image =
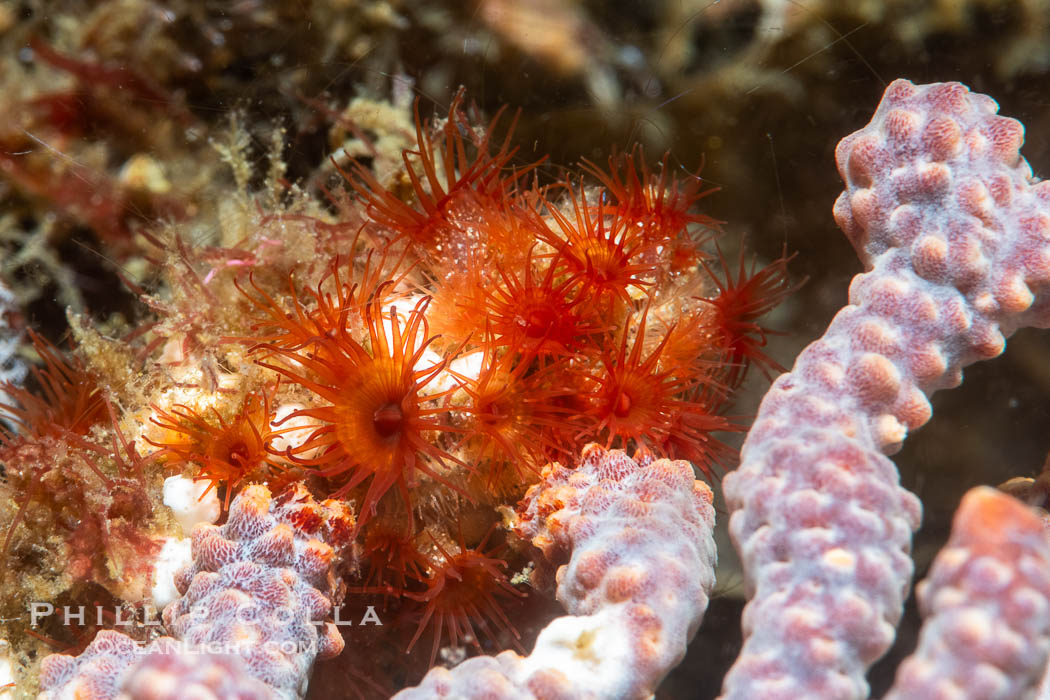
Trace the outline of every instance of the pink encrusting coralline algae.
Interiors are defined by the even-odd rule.
[[[927,394],[960,383],[963,366],[1002,353],[1005,337],[1020,327],[1050,325],[1045,289],[1050,276],[1050,183],[1034,181],[1029,164],[1018,154],[1024,133],[1020,122],[996,115],[997,103],[956,83],[919,86],[900,79],[889,86],[870,124],[839,143],[835,159],[847,186],[833,211],[868,271],[852,280],[848,305],[837,314],[824,335],[801,353],[790,373],[781,376],[766,395],[742,451],[740,467],[724,479],[732,536],[742,558],[750,601],[742,618],[746,644],[723,685],[725,698],[864,698],[869,694],[864,672],[891,644],[912,573],[909,538],[920,522],[920,501],[900,486],[898,472],[885,455],[897,449],[908,432],[924,424],[932,414]]]
[[[539,548],[554,563],[569,559],[557,572],[557,597],[569,614],[554,620],[541,632],[532,653],[525,658],[509,650],[494,657],[477,657],[450,669],[435,667],[418,687],[399,692],[396,699],[465,698],[507,699],[582,698],[606,699],[651,697],[660,681],[680,660],[701,622],[714,581],[715,547],[712,535],[714,516],[711,490],[695,477],[689,462],[635,456],[589,444],[575,469],[553,464],[544,469],[543,481],[531,488],[519,508],[518,533]]]
[[[165,625],[175,638],[160,638],[144,648],[125,635],[110,631],[101,632],[81,656],[51,655],[41,663],[41,700],[107,700],[114,697],[165,698],[163,679],[181,677],[180,683],[221,684],[212,690],[214,697],[246,697],[295,698],[304,696],[314,660],[339,655],[345,642],[332,622],[317,624],[331,615],[333,605],[341,600],[342,588],[335,570],[352,539],[354,519],[345,503],[331,500],[318,504],[300,483],[272,500],[266,486],[248,486],[234,500],[226,524],[220,527],[203,524],[193,530],[193,565],[176,576],[176,586],[182,596],[163,611]],[[216,674],[233,673],[221,683]],[[186,655],[182,660],[163,657]]]

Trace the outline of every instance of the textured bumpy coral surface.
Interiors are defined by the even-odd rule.
[[[227,523],[220,527],[200,524],[193,533],[193,565],[179,574],[176,583],[182,597],[164,609],[164,622],[177,639],[161,638],[145,649],[124,634],[104,630],[79,658],[56,654],[44,660],[41,671],[42,699],[89,698],[102,700],[116,697],[122,688],[134,697],[164,697],[164,677],[203,685],[227,683],[253,697],[294,698],[304,696],[314,658],[327,658],[341,653],[344,641],[333,623],[316,624],[328,617],[343,594],[334,571],[344,548],[350,543],[355,521],[346,504],[330,500],[317,504],[300,484],[273,499],[264,486],[251,486],[242,491],[232,505]],[[234,669],[243,669],[242,680],[220,680],[221,675]],[[136,667],[136,657],[148,653],[145,663]],[[208,656],[213,651],[230,657],[225,659]]]
[[[342,652],[343,640],[334,623],[325,623],[319,630],[314,623],[331,616],[333,602],[342,598],[332,569],[336,559],[336,548],[349,545],[354,520],[345,502],[325,501],[319,508],[301,484],[271,501],[266,487],[254,486],[242,492],[226,523],[222,527],[199,525],[193,532],[194,565],[175,578],[182,597],[164,610],[164,622],[176,637],[192,645],[214,644],[231,645],[246,663],[251,673],[289,697],[303,690],[315,657],[328,658]]]
[[[124,681],[118,700],[272,700],[275,696],[271,687],[250,675],[239,658],[233,655],[200,653],[190,655],[157,651],[142,658],[130,672]]]
[[[851,283],[849,305],[839,312],[824,335],[800,354],[792,371],[778,379],[765,398],[744,447],[740,468],[724,480],[732,536],[742,555],[750,601],[744,615],[745,646],[725,682],[726,698],[861,698],[869,694],[864,671],[890,646],[911,575],[910,535],[920,522],[920,502],[901,487],[894,465],[884,456],[930,417],[929,392],[959,384],[963,366],[1001,353],[1005,336],[1022,326],[1046,326],[1049,319],[1045,289],[1050,277],[1050,184],[1034,182],[1029,164],[1017,153],[1024,137],[1021,123],[996,115],[997,103],[956,83],[917,86],[900,79],[890,85],[870,125],[841,141],[835,156],[847,188],[835,205],[835,216],[869,270]]]
[[[112,698],[117,697],[123,676],[134,662],[139,646],[133,639],[121,633],[104,629],[98,633],[90,645],[77,657],[61,654],[49,656],[42,662],[40,676],[42,691],[38,700],[63,700],[67,698]]]
[[[239,657],[231,654],[214,654],[201,650],[188,650],[170,637],[161,638],[145,647],[126,635],[112,630],[102,630],[80,656],[53,655],[46,658],[41,671],[41,684],[44,689],[37,700],[155,700],[236,698],[240,700],[274,700],[278,697],[272,687],[250,675]]]
[[[980,697],[988,700],[1029,697],[1044,671],[1050,646],[1050,542],[1042,519],[1032,510],[1008,495],[987,487],[979,487],[966,494],[954,518],[951,539],[937,557],[928,578],[917,586],[917,597],[926,619],[916,652],[899,667],[896,683],[885,700],[905,700],[912,698]]]
[[[570,614],[555,620],[542,631],[531,655],[524,658],[512,652],[472,659],[450,670],[435,667],[419,686],[397,694],[400,700],[432,698],[648,698],[667,671],[679,662],[700,623],[714,579],[715,549],[711,533],[714,522],[711,490],[695,478],[688,462],[645,458],[631,459],[625,453],[591,444],[585,448],[580,463],[574,470],[555,464],[545,468],[542,482],[532,487],[522,504],[517,530],[555,562],[570,558],[557,572],[557,596]]]

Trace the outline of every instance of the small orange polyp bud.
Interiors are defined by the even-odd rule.
[[[656,240],[662,239],[672,241],[679,237],[689,225],[700,225],[717,229],[718,221],[693,211],[696,202],[714,192],[717,188],[702,189],[703,183],[698,171],[687,176],[686,184],[681,184],[674,174],[670,174],[669,155],[665,155],[660,164],[659,172],[655,173],[646,166],[641,146],[637,146],[629,153],[610,156],[608,173],[589,160],[583,159],[583,170],[598,180],[616,204],[606,204],[606,211],[641,226]]]
[[[434,665],[444,629],[448,631],[450,644],[455,647],[466,641],[480,651],[481,645],[475,630],[475,623],[493,643],[497,643],[496,631],[501,630],[510,634],[520,650],[520,636],[500,605],[498,598],[525,597],[509,581],[501,569],[506,566],[505,562],[491,556],[495,551],[484,551],[491,531],[476,548],[466,548],[460,541],[460,552],[453,554],[434,542],[443,561],[433,562],[430,575],[426,578],[427,590],[421,594],[406,593],[407,597],[425,603],[422,619],[406,651],[410,652],[428,625],[433,621],[434,636],[429,665]],[[490,623],[498,629],[493,630]]]
[[[727,367],[725,384],[730,388],[736,388],[744,380],[749,364],[755,364],[769,377],[774,371],[781,372],[785,370],[762,351],[770,331],[757,323],[758,319],[774,308],[788,295],[799,288],[802,283],[791,285],[786,268],[791,256],[784,256],[757,271],[753,262],[749,270],[742,253],[735,279],[727,262],[719,251],[719,258],[725,279],[722,283],[705,263],[705,268],[718,287],[719,294],[711,299],[699,299],[712,307],[713,317],[709,319],[710,329],[716,334],[717,344],[724,349],[724,362]]]

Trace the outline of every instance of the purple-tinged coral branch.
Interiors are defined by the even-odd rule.
[[[103,630],[79,657],[56,654],[45,658],[41,667],[41,700],[134,698],[140,700],[180,696],[182,685],[165,695],[166,682],[199,685],[217,698],[281,698],[289,700],[304,696],[314,660],[339,655],[345,642],[333,623],[314,624],[328,617],[343,591],[335,573],[342,551],[350,544],[355,522],[345,502],[328,501],[318,504],[300,483],[272,500],[266,486],[249,486],[234,499],[226,525],[198,525],[192,536],[193,565],[179,574],[175,582],[181,597],[164,609],[164,622],[176,638],[160,638],[144,648],[122,633]]]
[[[835,218],[851,240],[867,271],[853,279],[848,305],[836,315],[823,337],[802,351],[792,371],[777,380],[765,398],[743,448],[741,466],[724,480],[731,534],[742,557],[750,602],[744,612],[745,648],[724,683],[725,698],[864,698],[869,694],[864,672],[891,644],[912,573],[910,539],[920,520],[920,501],[901,487],[895,466],[885,457],[932,415],[927,394],[959,384],[963,366],[1001,353],[1007,336],[1019,327],[1049,325],[1047,283],[1050,279],[1050,185],[1036,182],[1018,150],[1024,138],[1021,123],[996,115],[997,103],[956,83],[917,86],[900,79],[889,86],[870,124],[839,143],[835,158],[847,188],[835,204]]]
[[[451,669],[433,668],[418,687],[399,692],[396,699],[469,698],[532,700],[539,698],[591,698],[608,700],[651,697],[660,681],[681,659],[702,618],[714,580],[715,548],[711,533],[714,522],[711,490],[695,478],[692,467],[685,461],[638,459],[591,444],[584,449],[580,463],[574,470],[555,464],[545,468],[542,482],[531,488],[520,508],[519,534],[533,542],[551,561],[568,560],[557,572],[557,597],[569,614],[554,620],[540,634],[533,652],[525,658],[509,650],[494,657],[475,657]]]
[[[1030,697],[1045,669],[1050,647],[1050,542],[1042,518],[1018,500],[988,487],[977,487],[965,495],[954,518],[950,540],[936,558],[927,579],[918,585],[916,592],[925,620],[916,652],[899,666],[895,684],[884,700],[907,700],[913,698],[983,698],[990,700]]]

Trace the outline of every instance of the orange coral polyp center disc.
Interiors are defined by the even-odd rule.
[[[352,462],[373,472],[399,471],[405,464],[406,457],[414,452],[407,441],[407,435],[418,416],[418,398],[414,383],[403,375],[398,365],[392,362],[376,361],[357,374],[341,388],[341,395],[333,407],[335,434],[343,453],[351,457]]]
[[[255,450],[249,442],[235,432],[232,435],[228,433],[224,435],[220,434],[207,451],[211,459],[223,462],[243,472],[250,471],[260,460],[259,454],[263,451],[260,445]]]
[[[399,435],[403,427],[404,413],[399,404],[392,402],[388,402],[375,411],[373,418],[373,422],[376,433],[383,438],[391,438]]]
[[[250,465],[251,457],[251,451],[247,445],[243,442],[238,442],[229,447],[228,453],[228,457],[227,461],[231,464],[236,465],[243,469],[247,469]]]
[[[437,610],[447,613],[464,613],[470,605],[488,597],[496,584],[492,574],[484,565],[487,560],[480,559],[474,553],[462,553],[454,558],[440,579],[441,585],[433,587],[428,592],[431,603]]]
[[[527,337],[532,338],[541,338],[546,336],[554,325],[556,320],[556,312],[549,308],[537,308],[529,311],[526,315],[524,321],[524,330]]]
[[[602,240],[586,243],[583,247],[583,260],[587,269],[591,271],[593,276],[605,281],[614,277],[616,270],[626,262],[623,258],[615,249],[611,243]]]
[[[507,413],[497,402],[490,402],[484,406],[481,412],[481,417],[488,422],[498,422],[507,417]]]
[[[628,394],[624,393],[620,393],[614,402],[613,412],[616,416],[622,418],[628,416],[631,410],[633,402]]]
[[[477,413],[477,419],[490,430],[498,430],[506,428],[510,423],[516,411],[516,407],[503,401],[493,400],[481,404]]]

